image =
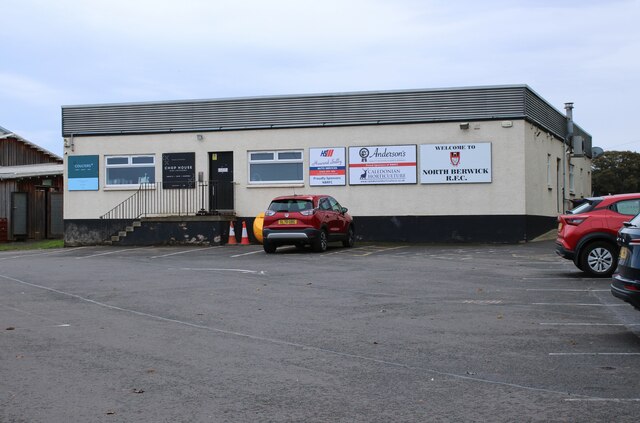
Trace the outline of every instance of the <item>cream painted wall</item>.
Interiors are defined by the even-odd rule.
[[[104,156],[118,154],[156,154],[156,181],[162,181],[161,153],[176,152],[196,152],[196,174],[201,171],[208,177],[208,152],[221,151],[234,151],[235,211],[240,216],[255,216],[266,208],[273,196],[297,193],[326,193],[334,196],[355,216],[416,215],[451,215],[554,214],[546,186],[546,151],[554,148],[551,142],[540,141],[534,146],[528,146],[534,140],[530,125],[522,121],[513,121],[513,126],[504,128],[499,121],[470,122],[470,129],[461,129],[458,123],[441,123],[290,129],[202,132],[203,140],[199,141],[195,133],[86,137],[74,137],[74,152],[67,148],[66,154],[79,155],[99,154],[100,158],[100,191],[68,191],[65,182],[64,219],[95,219],[131,195],[136,190],[104,190]],[[492,183],[468,184],[344,186],[340,187],[308,187],[309,148],[416,144],[419,170],[419,144],[472,143],[490,142],[492,146]],[[248,186],[247,151],[272,150],[279,149],[304,149],[305,185],[261,186]],[[540,194],[524,195],[541,178],[544,188]],[[535,156],[535,165],[525,161],[525,154]],[[544,156],[544,169],[540,175],[540,158]],[[533,205],[539,199],[545,204],[540,207]]]
[[[525,133],[526,169],[526,213],[530,215],[553,216],[562,213],[562,168],[558,173],[557,168],[558,160],[562,164],[563,145],[562,140],[549,133],[543,131],[534,125],[526,123]],[[570,200],[589,196],[591,192],[591,160],[586,157],[579,158],[568,155],[564,164],[565,168],[566,199],[565,204],[566,209],[572,208]],[[574,191],[569,190],[569,164],[575,165]],[[549,177],[547,169],[548,159],[551,167]]]

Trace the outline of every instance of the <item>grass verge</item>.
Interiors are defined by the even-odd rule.
[[[0,244],[0,251],[21,250],[49,249],[64,247],[64,241],[61,239],[58,240],[29,241],[25,242],[16,242],[4,243]]]

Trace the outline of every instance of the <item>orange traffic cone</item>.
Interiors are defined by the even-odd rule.
[[[246,225],[245,221],[242,221],[242,232],[241,245],[250,245],[249,239],[248,237]]]
[[[233,221],[231,221],[230,224],[229,234],[228,245],[233,245],[237,244],[237,242],[234,229]]]

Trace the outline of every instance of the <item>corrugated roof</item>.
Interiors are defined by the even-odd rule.
[[[62,136],[72,136],[239,130],[358,125],[373,125],[503,119],[527,119],[561,138],[566,134],[566,117],[525,84],[496,86],[337,93],[251,97],[219,99],[62,106]],[[589,135],[576,125],[577,132],[590,139]]]
[[[62,175],[63,173],[63,164],[47,163],[42,164],[38,164],[18,166],[0,166],[0,180],[17,179],[31,177],[40,177]]]
[[[40,152],[51,157],[60,161],[61,162],[64,160],[59,156],[31,142],[27,140],[21,136],[7,129],[0,126],[0,139],[13,138],[20,141],[27,145],[31,148],[35,149]]]

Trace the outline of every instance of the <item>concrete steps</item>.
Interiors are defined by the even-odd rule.
[[[130,233],[134,232],[136,228],[141,226],[141,221],[137,220],[130,225],[131,226],[126,226],[124,230],[120,231],[119,230],[117,235],[112,235],[110,241],[107,241],[108,244],[113,245],[118,243],[121,239],[126,237],[128,233]]]

